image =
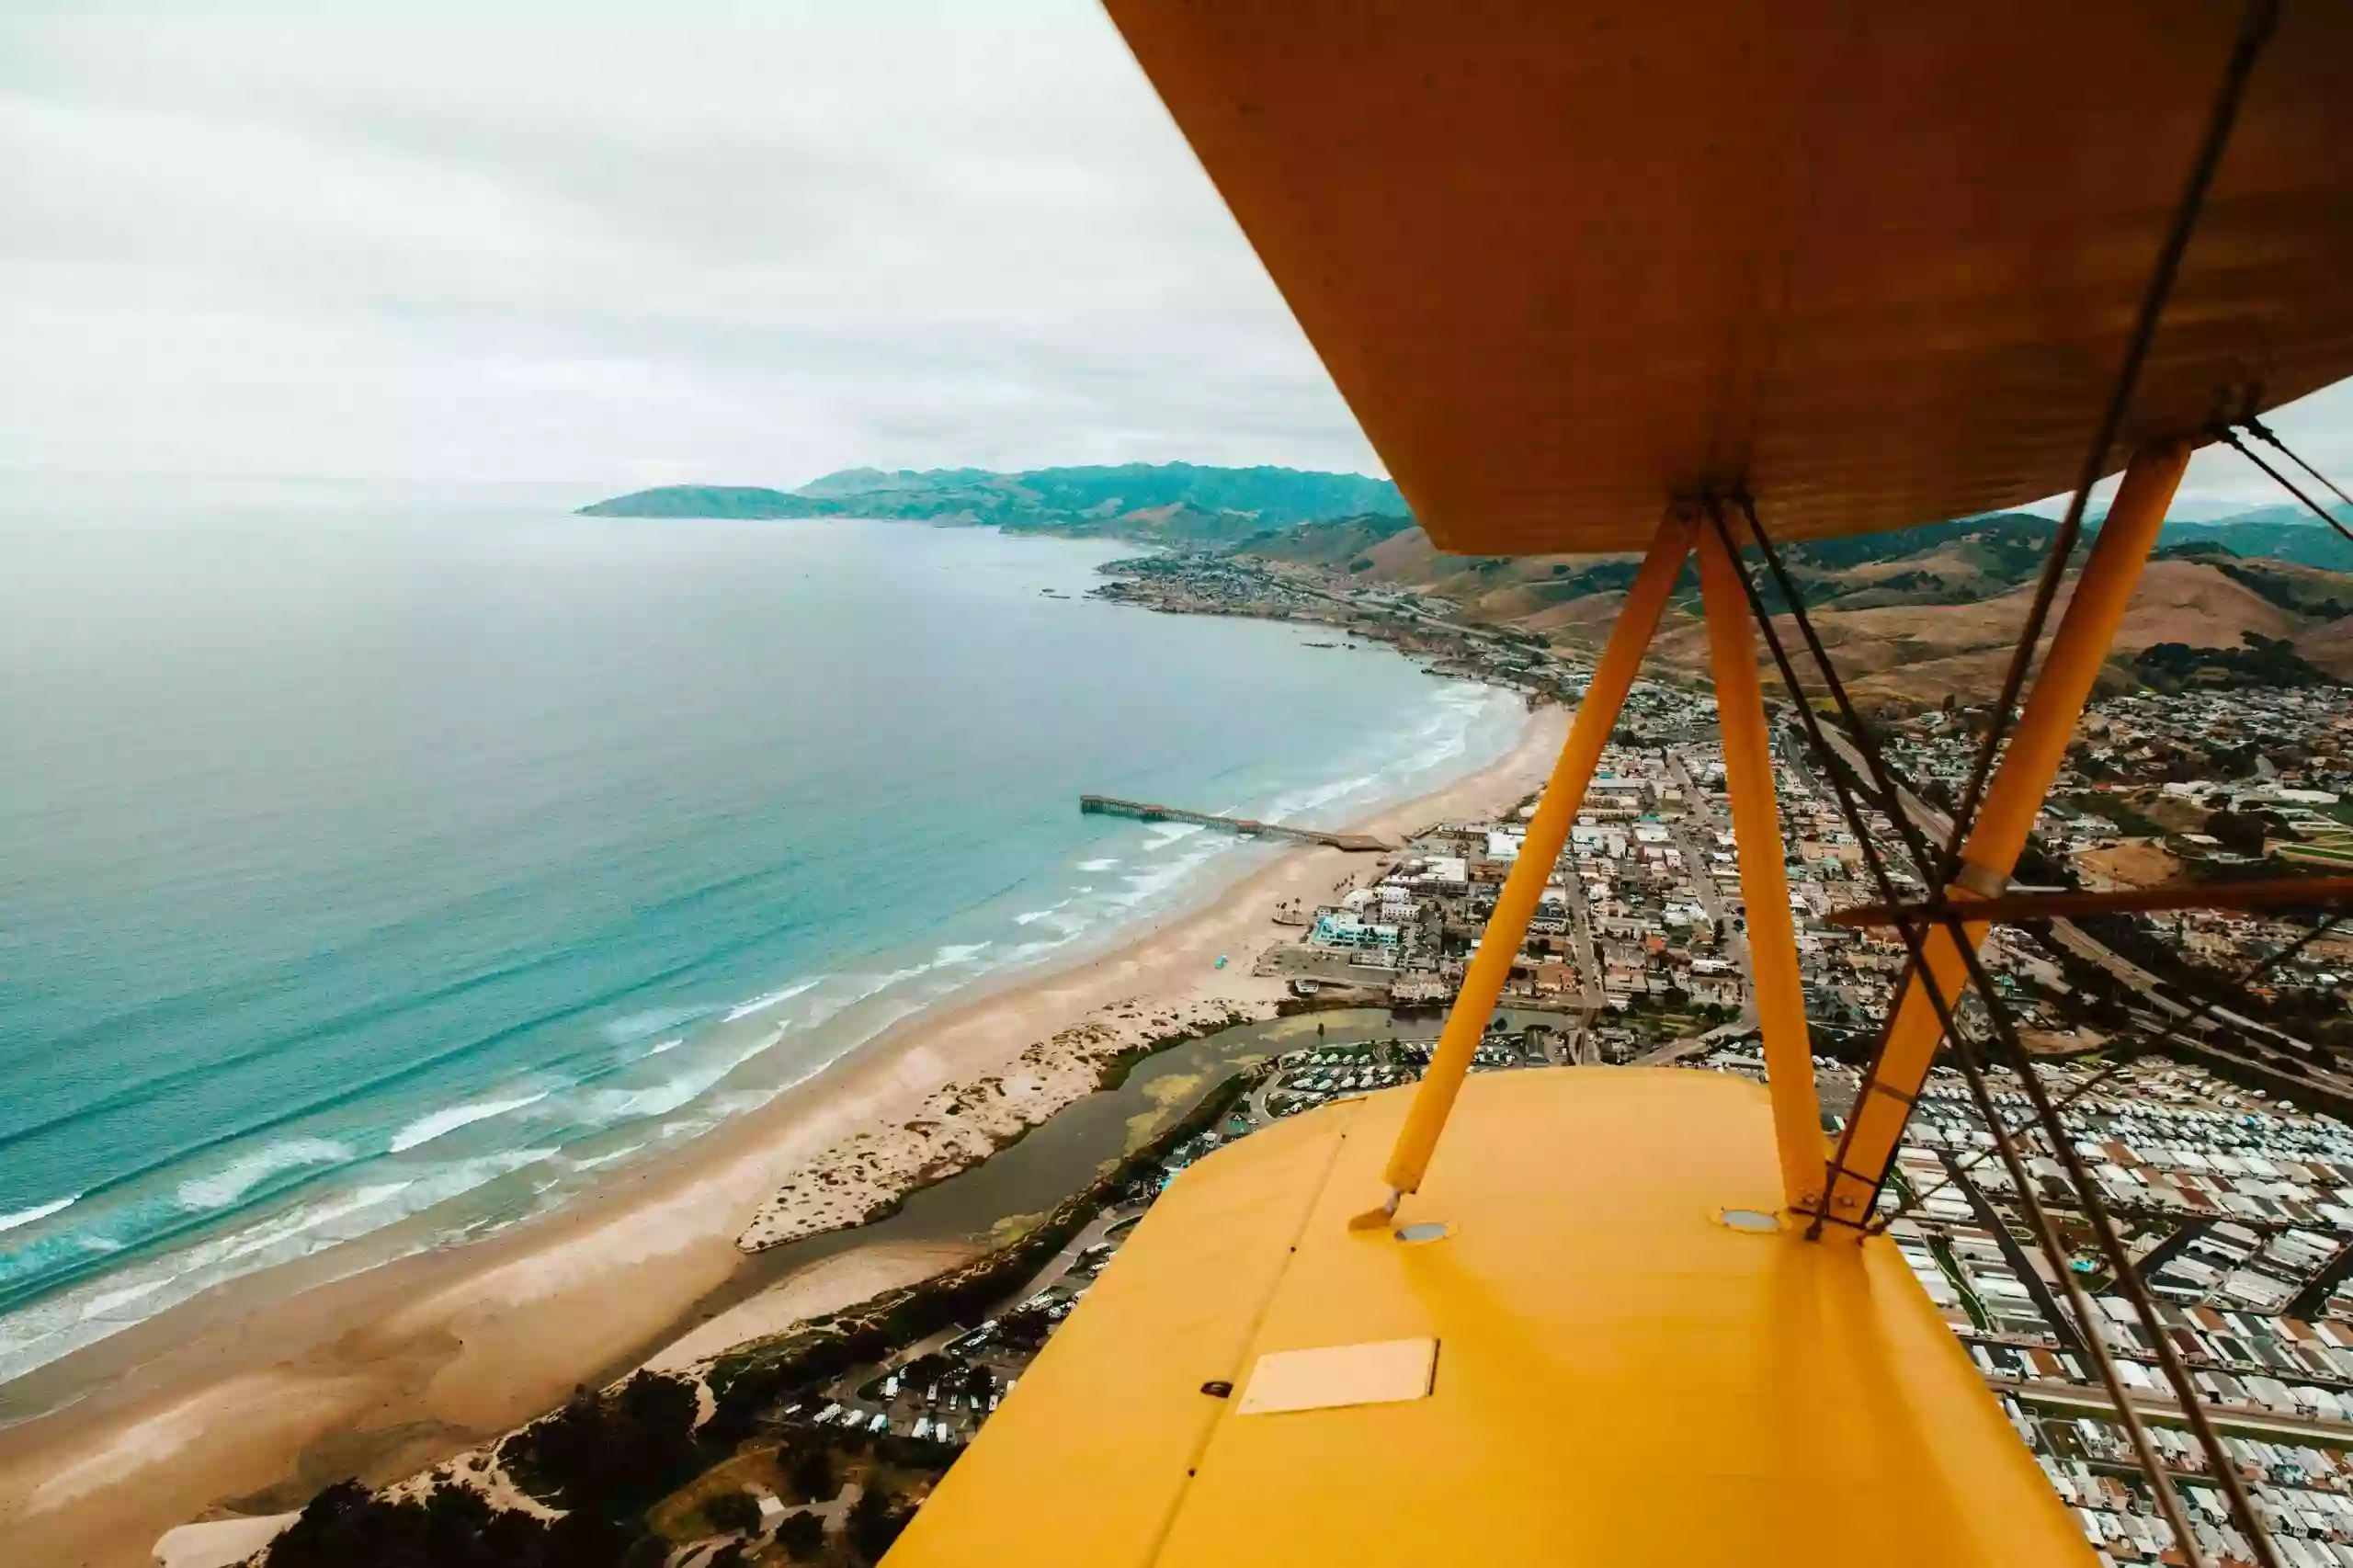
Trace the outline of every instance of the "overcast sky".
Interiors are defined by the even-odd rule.
[[[1015,466],[1140,459],[1367,468],[1375,460],[1307,345],[1100,10],[1088,0],[778,0],[530,4],[508,0],[7,1],[0,12],[0,465],[372,476],[793,483],[848,464]]]
[[[652,483],[676,481],[791,483],[850,464],[1023,466],[1139,460],[1380,470],[1306,343],[1094,0],[0,0],[0,469]],[[2277,421],[2325,457],[2353,460],[2353,395],[2339,391]],[[2265,504],[2279,498],[2234,456],[2202,454],[2190,484],[2205,499]]]

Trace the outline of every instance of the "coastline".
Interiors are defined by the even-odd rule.
[[[785,1181],[847,1146],[881,1149],[939,1109],[944,1085],[994,1084],[990,1112],[972,1125],[991,1138],[1042,1119],[1090,1085],[1106,1052],[1238,1011],[1263,1017],[1282,993],[1281,982],[1250,974],[1278,900],[1320,896],[1365,863],[1334,849],[1289,849],[1189,909],[1125,931],[1111,950],[957,996],[906,1019],[741,1120],[615,1176],[562,1209],[483,1238],[401,1258],[303,1289],[300,1264],[235,1281],[20,1379],[66,1404],[0,1431],[0,1533],[41,1563],[144,1564],[164,1530],[218,1510],[260,1514],[297,1506],[316,1487],[351,1473],[380,1483],[419,1469],[537,1415],[579,1383],[648,1357],[699,1328],[705,1301],[753,1267],[734,1238]],[[1529,793],[1548,772],[1569,715],[1556,707],[1535,712],[1506,756],[1454,783],[1349,825],[1356,831],[1401,835],[1444,817],[1484,815]],[[920,1175],[880,1159],[858,1193],[811,1194],[838,1222]],[[909,1266],[873,1258],[869,1272]]]

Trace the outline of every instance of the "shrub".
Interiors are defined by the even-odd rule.
[[[700,1511],[717,1530],[746,1534],[756,1531],[760,1527],[761,1512],[758,1503],[748,1492],[729,1489],[704,1501]]]
[[[639,1536],[600,1515],[580,1511],[549,1525],[530,1514],[495,1510],[479,1494],[460,1487],[437,1487],[422,1500],[381,1500],[354,1480],[327,1487],[312,1500],[294,1525],[269,1546],[264,1560],[268,1568],[632,1568],[644,1561]],[[666,1557],[666,1544],[656,1541],[654,1563]]]
[[[642,1371],[608,1394],[580,1388],[559,1412],[518,1434],[510,1443],[511,1457],[529,1473],[575,1500],[589,1500],[608,1507],[661,1495],[693,1470],[699,1458],[693,1427],[697,1402],[692,1385],[681,1380]]]
[[[899,1507],[895,1497],[877,1485],[863,1493],[848,1512],[847,1529],[853,1552],[862,1562],[874,1562],[881,1559],[905,1527],[912,1511]]]
[[[776,1534],[776,1541],[795,1562],[814,1559],[824,1549],[823,1521],[814,1514],[803,1513],[788,1516],[779,1525]]]

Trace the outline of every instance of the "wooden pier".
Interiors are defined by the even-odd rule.
[[[1357,853],[1381,852],[1395,847],[1389,841],[1369,835],[1330,832],[1193,811],[1180,808],[1088,793],[1079,798],[1082,813],[1120,815],[1148,822],[1165,821],[1182,822],[1225,829],[1247,836],[1280,838]]]

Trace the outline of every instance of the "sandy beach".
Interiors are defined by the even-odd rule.
[[[857,1247],[724,1311],[700,1305],[747,1265],[737,1240],[783,1239],[853,1223],[900,1190],[967,1163],[1090,1090],[1106,1061],[1149,1040],[1272,1011],[1282,984],[1251,974],[1253,960],[1284,935],[1270,921],[1283,900],[1320,901],[1372,863],[1334,849],[1288,850],[1197,908],[1127,932],[1120,948],[1055,971],[1024,973],[906,1020],[764,1108],[674,1153],[616,1172],[613,1181],[555,1212],[467,1244],[448,1246],[307,1288],[300,1267],[242,1278],[31,1374],[74,1402],[0,1432],[0,1533],[13,1562],[142,1568],[163,1532],[199,1518],[278,1513],[345,1475],[382,1483],[439,1461],[544,1412],[575,1386],[653,1357],[670,1366],[928,1274],[956,1260],[939,1249]],[[1568,715],[1549,709],[1532,716],[1512,753],[1472,777],[1350,826],[1395,837],[1440,819],[1478,817],[1506,807],[1540,783],[1561,743]]]

